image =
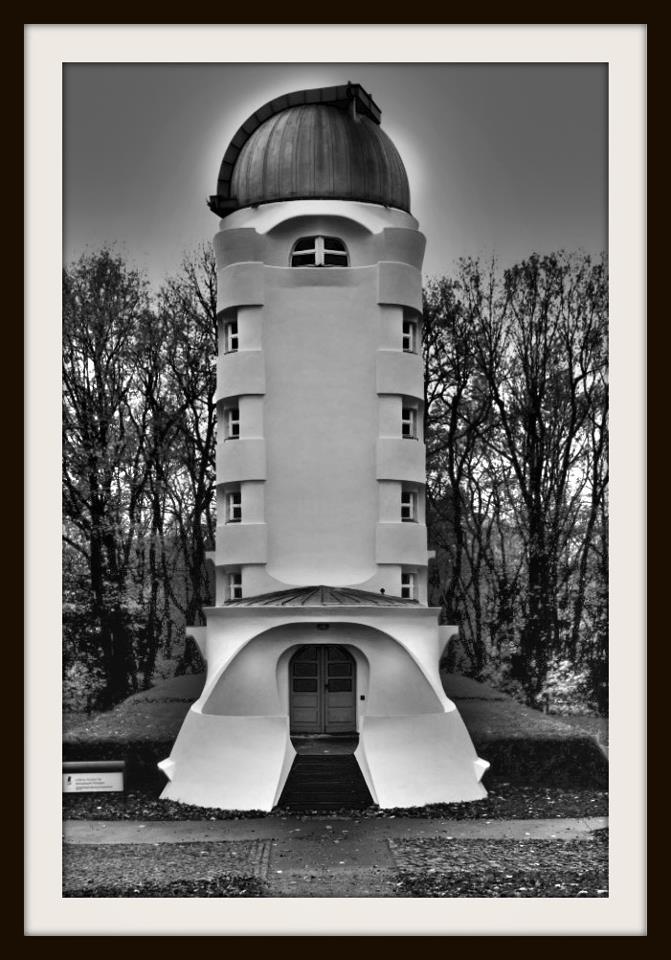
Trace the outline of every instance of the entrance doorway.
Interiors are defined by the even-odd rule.
[[[300,648],[291,660],[289,668],[290,686],[290,733],[295,734],[343,734],[356,732],[356,662],[344,647],[332,645],[308,645]]]

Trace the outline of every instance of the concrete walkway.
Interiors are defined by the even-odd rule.
[[[390,839],[442,838],[447,839],[535,839],[575,840],[588,838],[591,831],[609,826],[607,818],[502,820],[465,820],[461,821],[402,817],[353,819],[349,818],[319,817],[313,815],[308,818],[294,817],[271,817],[223,821],[65,821],[63,838],[66,843],[83,844],[142,844],[255,840],[273,840],[284,845],[299,840],[323,840],[342,844],[341,852],[357,844],[376,845]]]
[[[132,857],[134,882],[153,877],[158,860],[173,859],[174,844],[186,844],[178,854],[182,866],[197,853],[204,870],[209,862],[219,869],[252,874],[267,882],[271,897],[398,897],[397,870],[402,868],[407,849],[419,845],[419,860],[433,852],[431,841],[460,840],[556,841],[579,840],[589,842],[591,831],[607,826],[608,818],[560,819],[496,821],[471,820],[455,821],[398,817],[390,818],[320,817],[312,815],[217,821],[65,821],[64,826],[64,866],[72,872],[92,848],[96,869],[86,871],[87,882],[104,867],[105,876],[123,876]],[[526,860],[522,848],[514,855]]]

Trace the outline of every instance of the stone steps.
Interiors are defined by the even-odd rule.
[[[363,809],[371,805],[373,801],[364,779],[353,755],[310,755],[298,754],[295,759],[278,805],[292,810],[311,809],[335,809],[339,807],[346,807],[350,809]]]

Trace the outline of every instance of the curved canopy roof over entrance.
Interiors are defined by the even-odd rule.
[[[257,110],[236,133],[223,158],[218,179],[217,193],[207,201],[211,210],[221,218],[238,209],[264,203],[303,199],[351,200],[375,203],[410,212],[410,198],[407,174],[397,149],[380,126],[381,112],[368,93],[358,83],[300,91],[276,98]]]
[[[226,601],[225,606],[349,606],[357,605],[372,606],[419,606],[418,601],[401,598],[384,594],[354,589],[338,588],[320,585],[291,589],[240,599]]]

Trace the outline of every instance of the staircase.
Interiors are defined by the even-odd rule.
[[[312,755],[299,753],[295,758],[278,805],[291,810],[329,810],[341,808],[354,809],[363,809],[373,804],[373,800],[353,754],[335,755]]]

